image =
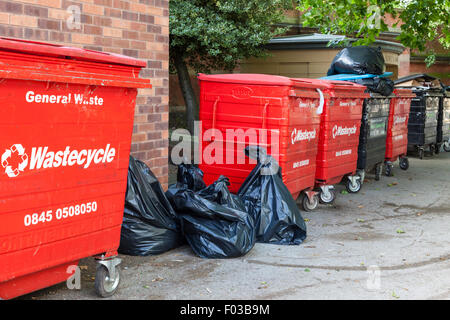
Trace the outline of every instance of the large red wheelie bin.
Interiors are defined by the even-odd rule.
[[[316,187],[319,188],[319,198],[322,203],[328,204],[334,202],[336,193],[333,185],[343,181],[349,190],[353,192],[358,192],[361,186],[360,176],[356,174],[357,172],[358,148],[363,104],[365,98],[369,97],[369,93],[365,93],[366,87],[361,85],[346,81],[318,80],[312,80],[326,87],[323,91],[328,98],[326,99],[321,117],[321,121],[318,147],[316,175]]]
[[[149,80],[139,79],[139,70],[145,66],[144,62],[124,56],[42,43],[0,38],[0,152],[1,156],[0,177],[0,299],[10,299],[67,280],[75,271],[79,259],[95,256],[99,261],[95,283],[96,292],[103,296],[110,296],[117,287],[120,277],[117,254],[119,244],[127,179],[127,174],[137,89],[141,87],[151,87]]]
[[[399,160],[399,165],[402,170],[407,170],[409,167],[409,161],[407,157],[408,141],[408,125],[411,103],[412,99],[416,96],[410,89],[395,89],[393,93],[394,95],[391,99],[387,133],[385,163],[385,173],[388,177],[392,175],[393,165],[395,161]]]
[[[325,96],[321,91],[325,86],[310,79],[291,79],[286,77],[257,74],[241,74],[207,75],[200,74],[200,119],[201,123],[199,152],[201,159],[199,166],[203,171],[206,185],[216,181],[222,174],[230,179],[230,191],[236,193],[243,182],[254,167],[256,162],[245,157],[244,150],[247,145],[259,145],[277,160],[282,170],[283,181],[295,199],[301,194],[307,209],[314,209],[318,203],[317,192],[313,191],[315,182],[317,146],[320,128],[320,114]]]

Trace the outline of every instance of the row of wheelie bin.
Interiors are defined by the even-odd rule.
[[[410,88],[396,88],[388,97],[369,91],[366,86],[347,81],[290,78],[281,76],[254,74],[232,74],[210,75],[200,74],[200,135],[203,140],[198,150],[203,163],[199,164],[207,184],[214,183],[222,174],[229,178],[231,192],[236,192],[256,164],[244,156],[244,148],[248,145],[258,145],[267,149],[267,153],[278,159],[283,180],[293,196],[307,212],[313,210],[321,203],[332,203],[336,196],[334,185],[344,183],[349,193],[357,193],[363,185],[366,173],[374,172],[377,181],[383,173],[392,175],[394,163],[398,160],[401,169],[406,170],[410,167],[407,155],[409,140],[416,133],[411,129],[415,124],[415,102],[419,100],[418,93]],[[436,122],[434,137],[436,144],[438,113],[437,109],[435,115]],[[433,99],[426,104],[440,106]],[[446,128],[441,136],[448,137]]]
[[[444,91],[444,94],[441,105],[442,107],[442,129],[440,134],[438,131],[438,141],[442,143],[443,147],[443,148],[446,152],[450,152],[450,86],[447,86]]]
[[[445,151],[450,152],[450,114],[449,93],[448,88],[444,87],[438,78],[425,74],[416,74],[401,78],[395,81],[396,88],[406,88],[412,90],[414,96],[411,103],[411,108],[410,117],[408,125],[408,152],[415,153],[422,159],[428,150],[431,155],[438,154],[443,146]]]

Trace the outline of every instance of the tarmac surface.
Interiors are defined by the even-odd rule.
[[[378,182],[369,174],[359,194],[347,194],[343,185],[336,186],[338,195],[334,205],[326,206],[321,205],[314,213],[301,212],[307,222],[308,234],[306,241],[298,246],[282,246],[258,243],[245,257],[226,260],[210,260],[198,258],[187,245],[161,255],[150,257],[134,257],[121,255],[121,284],[115,295],[109,299],[141,299],[145,300],[170,299],[300,299],[450,299],[450,153],[445,153],[422,160],[411,158],[409,171],[401,171],[396,162],[393,177],[384,176]],[[68,289],[65,282],[24,296],[18,299],[48,300],[63,299],[99,299],[94,290],[95,260],[89,258],[80,261],[81,289]]]

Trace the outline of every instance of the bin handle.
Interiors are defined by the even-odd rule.
[[[319,106],[316,112],[316,114],[321,115],[323,113],[324,101],[325,103],[324,98],[324,96],[322,91],[318,88],[316,88],[317,92],[318,92],[320,97]]]
[[[213,112],[212,127],[212,131],[211,140],[209,141],[214,141],[215,139],[216,121],[216,114],[217,106],[220,100],[220,96],[218,96],[214,103],[213,108]]]
[[[263,111],[262,128],[262,129],[266,129],[267,124],[266,123],[267,112],[267,108],[269,104],[269,101],[267,100],[264,106]]]

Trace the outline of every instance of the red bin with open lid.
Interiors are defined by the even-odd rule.
[[[120,261],[117,257],[122,221],[137,88],[151,87],[149,80],[139,78],[140,69],[146,66],[144,62],[124,56],[36,42],[0,38],[0,132],[0,222],[0,298],[7,299],[28,293],[66,280],[74,273],[79,259],[96,256],[99,262],[96,280],[97,293],[103,296],[110,296],[117,289],[120,273],[116,267]]]
[[[275,157],[280,165],[284,182],[295,199],[302,193],[307,196],[305,202],[313,204],[318,201],[317,194],[313,190],[315,181],[317,146],[320,127],[320,112],[324,97],[321,90],[325,87],[308,79],[291,79],[286,77],[260,74],[240,74],[208,75],[200,74],[200,118],[201,124],[199,153],[201,161],[199,167],[203,170],[205,182],[209,184],[215,181],[222,174],[229,178],[231,192],[236,192],[256,164],[245,158],[244,149],[246,145],[259,145],[267,149],[267,153]]]

